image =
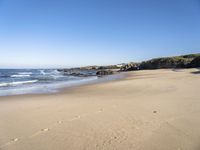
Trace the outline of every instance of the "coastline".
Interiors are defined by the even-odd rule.
[[[69,88],[65,89],[58,93],[46,94],[32,94],[12,96],[0,97],[0,134],[0,149],[4,150],[47,149],[71,149],[75,150],[86,149],[90,150],[99,149],[135,149],[152,150],[161,149],[165,150],[172,149],[189,149],[194,150],[199,148],[199,143],[198,138],[200,133],[199,126],[200,125],[199,112],[200,105],[199,98],[199,74],[192,74],[198,69],[184,69],[180,71],[174,71],[170,69],[164,69],[160,70],[145,70],[133,72],[127,72],[125,78],[107,82],[96,83]]]
[[[100,77],[96,77],[98,78],[90,81],[87,81],[74,84],[68,86],[64,86],[56,89],[58,90],[54,92],[43,92],[39,93],[41,92],[31,93],[19,94],[13,95],[15,94],[10,95],[0,96],[0,100],[4,98],[20,97],[27,96],[34,96],[51,95],[63,94],[65,93],[69,90],[72,90],[80,87],[89,86],[95,84],[99,84],[108,82],[112,82],[122,80],[130,76],[128,73],[129,72],[121,72],[113,74],[109,75],[105,75]]]

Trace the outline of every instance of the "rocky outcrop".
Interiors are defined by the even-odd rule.
[[[191,61],[191,64],[190,62],[189,67],[193,68],[198,67],[200,67],[200,56],[197,57]]]
[[[157,69],[176,68],[185,68],[200,67],[200,53],[198,54],[193,54],[178,56],[173,57],[169,57],[157,58],[146,61],[144,61],[140,63],[135,63],[133,62],[126,64],[111,65],[105,66],[91,66],[75,68],[67,69],[58,69],[58,71],[63,72],[63,74],[67,75],[80,76],[86,76],[97,75],[99,76],[104,75],[113,74],[113,71],[110,71],[116,69],[120,69],[120,71],[127,71],[149,69]],[[84,70],[87,73],[85,74],[84,75]],[[96,72],[90,74],[89,72]]]
[[[123,65],[120,69],[120,71],[127,71],[136,70],[140,70],[140,63],[131,63]]]
[[[166,58],[160,58],[154,59],[147,61],[142,62],[140,66],[141,69],[155,69],[170,68],[187,68],[189,63],[192,61],[189,59],[188,59],[181,57],[168,57]]]
[[[56,69],[60,72],[64,74],[62,75],[78,76],[80,77],[95,76],[97,75],[98,76],[108,75],[113,74],[114,69],[116,71],[117,69],[117,71],[121,68],[117,65],[109,65],[107,66],[92,66],[80,67],[76,68],[62,69]]]
[[[113,74],[113,71],[109,70],[100,70],[96,72],[96,75],[99,76],[109,75]]]
[[[78,69],[85,70],[100,70],[105,69],[103,70],[108,69],[119,69],[121,68],[117,66],[119,65],[109,65],[107,66],[93,66],[81,67]]]
[[[60,72],[66,72],[73,71],[71,72],[75,71],[79,70],[78,71],[82,70],[86,71],[87,70],[97,70],[95,71],[102,70],[107,70],[111,69],[109,70],[114,69],[120,69],[121,66],[117,65],[109,65],[105,66],[93,66],[79,67],[75,68],[61,69],[56,69]]]
[[[108,69],[95,70],[91,70],[81,69],[74,68],[70,69],[59,69],[57,70],[63,74],[63,75],[70,76],[85,77],[93,76],[97,76],[110,75],[114,73],[113,71]]]
[[[123,66],[122,66],[120,70],[123,71],[139,70],[148,69],[158,69],[175,68],[185,68],[200,67],[199,63],[200,55],[200,54],[188,54],[190,55],[186,55],[171,57],[157,58],[146,61],[144,61],[140,63],[130,63]]]
[[[84,70],[72,68],[73,69],[59,69],[57,70],[63,74],[63,75],[70,76],[84,77],[95,76],[96,75],[96,71],[92,70]]]

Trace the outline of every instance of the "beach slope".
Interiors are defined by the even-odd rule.
[[[75,87],[56,94],[28,95],[0,97],[0,150],[95,150],[200,150],[200,87],[200,72],[196,69],[173,70],[167,69],[165,70],[146,70],[126,73],[128,77],[121,80]]]

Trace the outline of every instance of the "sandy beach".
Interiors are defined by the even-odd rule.
[[[131,72],[125,73],[129,76],[120,80],[82,86],[72,88],[56,94],[28,95],[0,97],[0,149],[3,150],[199,150],[200,148],[200,87],[200,75],[197,69],[193,69],[175,70],[168,69],[164,70],[148,70]]]

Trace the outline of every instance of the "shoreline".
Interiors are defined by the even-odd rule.
[[[199,69],[184,69],[178,72],[170,69],[163,69],[161,70],[146,70],[126,73],[126,78],[108,82],[84,85],[68,89],[59,93],[54,94],[28,95],[22,95],[6,97],[4,98],[0,97],[0,149],[5,150],[47,150],[63,149],[78,150],[98,150],[103,149],[112,150],[114,149],[119,150],[123,149],[130,150],[134,149],[139,150],[153,150],[184,149],[199,150],[200,121],[199,117],[200,113],[199,88],[200,81],[199,74],[193,74]]]
[[[130,73],[128,72],[122,72],[115,74],[111,75],[107,75],[100,77],[99,78],[101,79],[92,80],[94,81],[89,81],[84,83],[80,83],[66,87],[60,88],[58,88],[58,91],[54,92],[38,93],[30,93],[22,94],[10,95],[0,96],[0,102],[3,99],[8,99],[14,97],[14,98],[18,97],[29,96],[33,97],[34,96],[46,96],[57,95],[64,94],[71,90],[76,90],[78,88],[82,88],[86,86],[101,84],[112,82],[119,81],[124,79],[130,77]],[[116,76],[113,78],[111,77]]]
[[[1,94],[0,98],[3,97],[17,96],[24,95],[44,95],[62,93],[64,91],[72,88],[86,85],[102,83],[106,82],[113,81],[123,78],[124,78],[126,73],[114,73],[116,74],[109,75],[105,75],[100,77],[96,76],[98,78],[96,79],[83,81],[88,78],[86,78],[82,81],[76,82],[78,83],[74,83],[70,85],[66,85],[68,84],[64,85],[66,86],[54,88],[57,90],[55,91],[51,91],[47,92],[49,91],[41,92],[31,92],[19,94],[2,95]]]

